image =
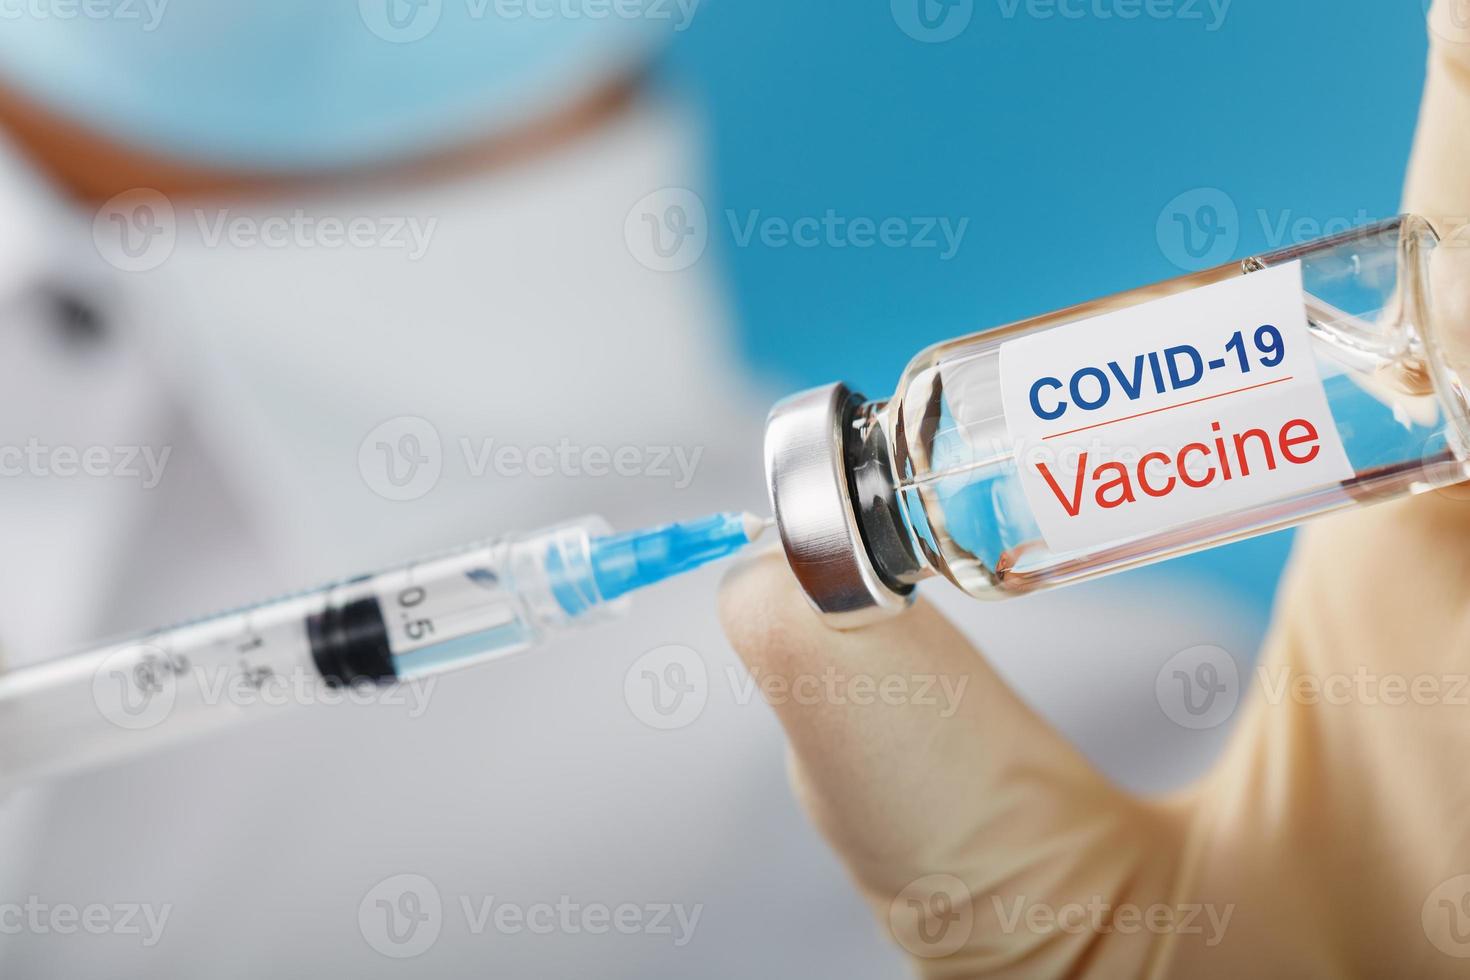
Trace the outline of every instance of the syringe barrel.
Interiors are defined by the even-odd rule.
[[[590,517],[543,531],[454,553],[369,577],[358,601],[367,603],[375,626],[348,631],[364,651],[367,646],[361,639],[374,634],[385,656],[373,672],[352,673],[350,656],[340,661],[326,643],[316,642],[317,663],[324,677],[339,683],[373,680],[409,679],[514,654],[561,630],[596,623],[625,612],[627,602],[603,600],[592,571],[592,540],[612,533],[605,520]]]
[[[601,621],[624,612],[627,602],[604,602],[591,575],[591,541],[611,531],[601,518],[587,518],[541,532],[478,545],[397,568],[144,635],[0,676],[0,787],[111,762],[253,718],[266,717],[303,704],[341,702],[360,690],[419,678],[528,650],[559,630]]]
[[[325,685],[315,670],[304,627],[305,618],[322,608],[322,593],[312,593],[126,640],[0,675],[0,787],[6,788],[40,778],[98,766],[144,752],[176,740],[195,737],[255,717],[265,716],[292,704],[323,698]]]

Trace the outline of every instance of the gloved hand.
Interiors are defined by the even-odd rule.
[[[1017,698],[959,633],[923,602],[900,618],[850,634],[830,631],[809,608],[780,556],[770,555],[734,571],[722,590],[722,617],[731,641],[766,689],[795,691],[832,671],[848,677],[936,676],[964,695],[957,699],[780,697],[774,707],[789,736],[796,793],[883,922],[925,976],[1245,977],[1464,976],[1470,971],[1470,790],[1470,491],[1433,493],[1319,522],[1301,534],[1264,657],[1267,677],[1305,683],[1298,696],[1252,697],[1221,761],[1199,784],[1169,799],[1139,799],[1114,787]],[[1470,216],[1470,31],[1464,0],[1438,0],[1432,14],[1434,49],[1404,209],[1433,215]],[[1439,301],[1470,338],[1470,240],[1443,251],[1434,275]]]

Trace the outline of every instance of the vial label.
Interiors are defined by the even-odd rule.
[[[1300,265],[1298,261],[1005,342],[1000,351],[1002,405],[1024,492],[1048,547],[1057,552],[1085,550],[1240,511],[1346,481],[1354,475],[1327,404],[1310,345]]]

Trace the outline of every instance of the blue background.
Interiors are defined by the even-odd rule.
[[[1278,244],[1282,220],[1340,224],[1395,214],[1414,128],[1427,45],[1422,0],[1234,0],[1216,31],[1208,2],[1193,7],[1200,19],[1099,17],[1091,0],[1069,0],[1077,18],[1000,0],[973,0],[965,30],[944,43],[922,43],[898,26],[906,0],[835,4],[770,0],[706,0],[661,69],[661,82],[694,97],[710,118],[711,166],[709,205],[712,244],[725,268],[749,361],[768,379],[791,388],[842,379],[877,397],[890,393],[906,360],[927,344],[1182,273],[1178,248],[1157,225],[1176,196],[1198,188],[1219,188],[1234,205],[1235,257]],[[848,218],[943,216],[971,219],[958,254],[943,262],[937,249],[740,246],[726,216],[821,217],[829,208]],[[1168,564],[1167,574],[1186,573],[1267,607],[1290,542],[1280,533]],[[1097,0],[1103,10],[1118,11],[1127,0]]]

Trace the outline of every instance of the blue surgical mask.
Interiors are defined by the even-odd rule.
[[[0,0],[0,82],[81,123],[130,145],[195,162],[261,170],[296,170],[348,166],[405,157],[512,127],[569,103],[643,60],[659,42],[688,27],[700,0],[87,0],[66,4],[36,0]]]

